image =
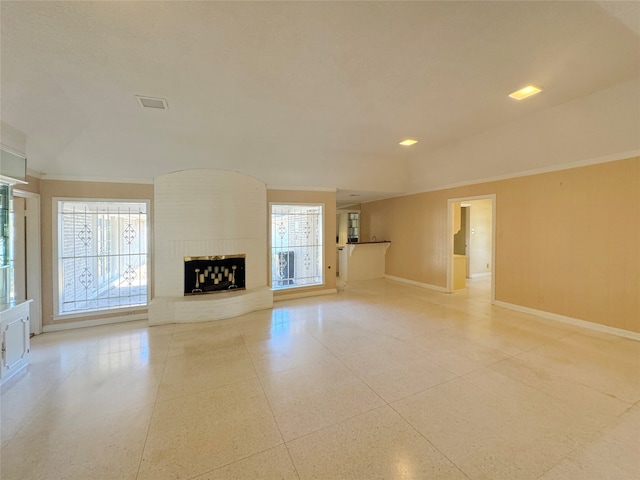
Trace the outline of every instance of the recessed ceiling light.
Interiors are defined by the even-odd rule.
[[[529,85],[525,87],[509,94],[509,97],[513,98],[517,100],[521,100],[530,96],[534,95],[538,93],[542,90],[541,88],[533,85]]]
[[[406,139],[398,143],[401,145],[406,146],[410,146],[415,144],[419,141],[412,139]]]
[[[145,108],[160,109],[164,110],[168,109],[167,99],[162,98],[158,98],[135,95],[140,105]]]

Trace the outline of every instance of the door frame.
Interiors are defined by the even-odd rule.
[[[496,246],[496,193],[476,196],[462,197],[448,199],[447,210],[447,292],[452,294],[453,290],[453,238],[454,204],[476,200],[492,199],[492,231],[491,266],[491,304],[495,304],[495,268]]]
[[[471,213],[471,205],[465,206],[464,204],[460,207],[464,209],[465,223],[466,226],[465,231],[465,244],[466,266],[466,279],[470,278],[470,255],[471,233],[470,221]]]
[[[26,235],[26,259],[27,281],[27,299],[31,299],[30,310],[30,333],[34,334],[38,334],[42,333],[42,310],[41,277],[41,237],[40,214],[40,195],[22,190],[14,189],[13,192],[14,196],[26,199],[26,219],[25,223]]]

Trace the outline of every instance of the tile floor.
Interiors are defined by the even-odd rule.
[[[337,295],[280,302],[273,309],[213,323],[149,327],[140,322],[45,334],[33,338],[31,367],[2,387],[1,472],[2,480],[71,479],[335,479],[469,479],[620,480],[640,478],[640,342],[589,331],[490,306],[487,279],[473,281],[466,292],[447,295],[383,279],[350,284]]]

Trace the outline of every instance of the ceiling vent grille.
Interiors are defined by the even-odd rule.
[[[165,98],[158,98],[142,96],[136,96],[137,100],[141,107],[155,109],[164,110],[168,109],[168,104]]]

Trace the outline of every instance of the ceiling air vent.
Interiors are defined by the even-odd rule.
[[[168,109],[168,105],[166,99],[160,98],[148,97],[135,95],[140,105],[145,108],[157,109],[164,110]]]

